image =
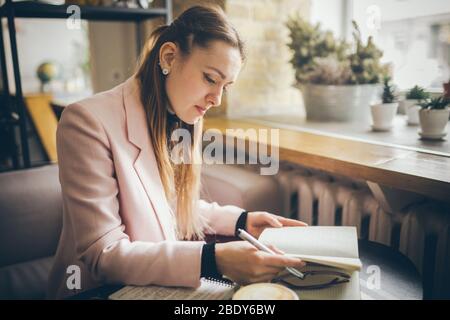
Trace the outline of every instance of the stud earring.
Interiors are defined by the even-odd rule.
[[[162,71],[163,75],[167,75],[169,72],[170,71],[166,68],[163,68]]]

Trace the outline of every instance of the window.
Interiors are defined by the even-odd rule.
[[[324,0],[312,0],[311,17],[313,22],[321,22],[325,28],[332,30],[336,36],[343,36],[350,40],[352,31],[351,22],[353,18],[358,24],[364,39],[372,35],[375,42],[384,52],[383,62],[392,63],[393,71],[393,80],[401,91],[406,90],[416,84],[437,92],[442,91],[442,83],[450,80],[450,3],[446,0],[356,0],[341,0],[333,1],[333,11],[338,13],[338,18],[330,18],[330,8],[324,7]]]

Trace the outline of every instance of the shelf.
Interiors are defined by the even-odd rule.
[[[8,18],[8,30],[11,47],[11,53],[13,64],[13,77],[15,81],[16,88],[19,93],[19,99],[24,99],[23,95],[21,91],[21,83],[18,59],[16,35],[16,30],[14,22],[14,18],[57,19],[70,19],[75,14],[74,10],[66,11],[72,4],[53,4],[26,0],[26,1],[13,2],[12,0],[7,0],[0,7],[0,18]],[[141,22],[156,18],[164,18],[166,23],[172,22],[172,0],[165,0],[165,7],[144,9],[142,8],[130,8],[102,6],[87,6],[79,5],[79,19],[93,21],[111,21],[132,22],[136,23],[137,29],[137,42],[139,49],[142,44],[140,37],[141,31]],[[19,126],[20,142],[22,154],[15,154],[14,159],[23,158],[23,164],[14,163],[16,169],[22,167],[27,168],[31,167],[31,163],[28,139],[26,111],[25,102],[17,104],[18,114],[22,116],[19,120],[15,120],[9,123],[10,127]],[[2,65],[5,65],[4,57],[5,57],[4,45],[0,42],[1,49]],[[3,72],[2,77],[3,83],[8,83],[8,76]]]
[[[81,10],[81,19],[84,20],[111,21],[134,21],[134,22],[156,17],[164,17],[167,13],[166,8],[151,8],[147,9],[114,7],[94,6],[79,6]],[[19,2],[13,2],[9,4],[6,3],[0,7],[0,17],[6,17],[8,13],[8,6],[12,6],[14,11],[14,17],[19,18],[43,18],[66,19],[70,17],[73,13],[67,13],[67,9],[71,4],[56,5],[31,1],[21,1]]]
[[[20,124],[20,119],[11,119],[9,120],[7,121],[9,122],[2,123],[6,126],[11,126],[9,127],[15,126],[19,126]]]

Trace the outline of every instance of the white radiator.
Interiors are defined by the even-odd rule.
[[[391,235],[395,222],[394,215],[386,213],[378,204],[365,184],[360,181],[354,181],[347,178],[332,176],[322,172],[290,165],[282,164],[280,172],[276,176],[282,190],[285,216],[291,216],[312,225],[334,225],[355,226],[358,231],[358,236],[391,246]]]

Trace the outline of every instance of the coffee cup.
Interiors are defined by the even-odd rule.
[[[256,283],[241,287],[237,292],[235,292],[232,298],[234,300],[299,300],[298,295],[292,290],[286,287],[279,284],[269,283]]]

